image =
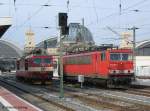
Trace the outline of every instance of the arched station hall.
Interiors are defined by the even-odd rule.
[[[22,56],[22,52],[21,49],[18,48],[18,47],[11,43],[7,41],[1,40],[0,41],[0,70],[3,71],[8,71],[15,70],[16,64],[16,59]]]
[[[5,33],[9,28],[12,24],[12,18],[10,17],[1,17],[0,20],[0,71],[8,71],[15,70],[16,59],[22,55],[22,51],[16,46],[13,44],[7,41],[1,39]]]
[[[142,79],[149,79],[150,81],[150,40],[147,40],[143,41],[137,44],[136,47],[136,74],[137,78]]]

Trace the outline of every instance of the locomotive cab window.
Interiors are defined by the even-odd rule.
[[[51,59],[49,58],[44,58],[43,61],[43,63],[50,64],[51,63]]]
[[[103,53],[101,53],[101,59],[103,62],[106,58],[106,55],[103,51]]]
[[[33,63],[38,64],[40,64],[42,62],[41,58],[35,58],[34,60],[33,58]]]
[[[122,56],[122,60],[132,60],[132,54],[122,54],[121,58]]]
[[[125,61],[132,60],[132,55],[127,53],[111,53],[110,56],[110,60],[115,61]]]
[[[121,59],[121,55],[118,53],[111,53],[110,56],[110,60],[115,61],[120,61]]]

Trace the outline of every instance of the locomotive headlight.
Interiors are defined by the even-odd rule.
[[[124,73],[127,73],[125,74],[129,73],[133,73],[133,70],[124,70]]]
[[[116,73],[115,69],[113,72],[114,73]]]
[[[124,74],[133,73],[133,70],[109,70],[109,73],[112,74]]]
[[[120,72],[117,70],[110,70],[109,73],[114,74],[118,74]]]
[[[109,70],[109,73],[112,74],[113,72],[113,70]]]
[[[129,73],[129,70],[124,70],[124,73]]]
[[[130,70],[130,73],[134,73],[134,70]]]

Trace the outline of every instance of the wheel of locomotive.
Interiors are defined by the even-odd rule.
[[[109,88],[114,88],[115,87],[113,81],[114,80],[109,79],[107,80],[106,81],[106,87]]]
[[[21,77],[16,76],[16,80],[19,81],[21,81]]]
[[[30,84],[33,84],[33,79],[29,79],[26,81]]]
[[[68,81],[67,76],[63,71],[63,79],[66,83]]]
[[[41,82],[41,85],[45,85],[46,83],[43,79]]]

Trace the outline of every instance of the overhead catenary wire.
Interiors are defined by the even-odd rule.
[[[67,0],[67,11],[69,14],[69,8],[70,2],[71,1]]]
[[[134,4],[127,7],[123,9],[122,6],[121,0],[120,1],[120,6],[119,4],[120,12],[121,15],[127,13],[125,11],[129,9],[133,8],[142,4],[147,1],[149,0],[142,0],[138,2],[137,2]],[[110,14],[105,16],[100,19],[102,22],[102,20],[106,20],[108,18],[109,20],[109,17],[116,16],[118,16],[118,12],[114,12]],[[92,22],[88,24],[88,26],[91,25],[97,24],[95,23],[97,22]],[[129,13],[129,12],[128,11],[128,13]]]
[[[150,31],[146,32],[140,33],[137,35],[139,36],[143,35],[141,36],[146,35],[150,34]]]
[[[96,16],[96,20],[98,24],[98,18],[99,20],[97,10],[95,4],[95,0],[93,0],[93,8]]]
[[[146,1],[148,0],[142,0],[138,1],[140,0],[136,1],[134,1],[138,3],[135,3],[135,4],[140,3],[140,4],[136,5],[134,6],[134,4],[133,5],[132,5],[131,4],[127,7],[125,7],[129,9],[125,10],[124,10],[125,8],[123,7],[121,7],[121,17],[123,14],[127,14],[131,12],[135,12],[137,11],[134,11],[134,9],[135,8],[138,6],[140,6],[142,3],[139,2],[144,1],[145,4]],[[24,4],[26,5],[17,3],[16,4],[17,7],[22,6],[29,6],[27,5],[31,6],[35,6],[46,7],[56,6],[60,6],[58,5],[52,4],[51,5],[47,4],[41,5],[43,4]],[[29,21],[39,13],[41,12],[37,12],[37,14],[35,13],[26,19],[28,19],[23,25],[23,21],[22,23],[17,26],[19,27],[26,27],[26,22],[27,22]],[[102,18],[102,20],[105,20],[106,18],[110,19],[111,16],[112,18],[118,16],[119,16],[118,11],[118,3],[117,5],[117,9],[116,11],[118,12],[114,12],[112,15],[108,16]],[[88,6],[78,5],[73,5],[69,4],[69,7],[73,7],[71,6],[82,8],[88,8]],[[111,27],[114,29],[120,30],[124,30],[128,28],[122,27],[117,27],[114,25],[116,27]],[[149,25],[148,24],[144,24],[140,27],[142,27],[142,29],[147,28],[149,27],[145,27]],[[135,9],[135,10],[140,10],[138,11],[137,12],[142,12],[140,13],[145,12],[146,12],[146,11],[138,9]],[[103,8],[95,6],[97,10],[99,9],[103,9]],[[92,6],[89,6],[89,8],[93,8],[92,11],[94,8],[93,4]],[[60,5],[61,6],[66,8],[66,4],[64,7],[64,5]],[[33,26],[34,28],[38,28],[38,26]],[[97,23],[96,18],[94,22],[93,20],[93,22]],[[99,17],[99,22],[101,19],[99,15]],[[101,28],[100,26],[100,29],[104,28],[103,27]],[[133,6],[133,7],[131,8],[128,7],[130,7]],[[104,27],[106,29],[103,30],[108,30]],[[108,9],[110,8],[105,8]],[[124,6],[123,4],[122,6]],[[95,26],[97,26],[96,24]],[[45,27],[47,27],[46,25]],[[127,12],[128,11],[130,12]],[[139,25],[138,26],[139,28]]]
[[[32,28],[36,28],[47,29],[56,29],[58,27],[48,26],[33,26],[32,24]],[[13,26],[10,28],[16,28],[16,27],[21,28],[30,27],[28,26],[23,26],[25,27],[17,26]]]
[[[11,13],[11,8],[10,3],[11,5],[11,0],[9,0],[9,17]]]
[[[17,16],[16,16],[16,26],[11,26],[12,27],[11,29],[17,29],[12,33],[15,34],[15,32],[16,32],[20,29],[30,20],[36,15],[45,7],[45,5],[47,5],[49,3],[50,0],[47,0],[47,2],[37,10],[35,11],[36,12],[26,19],[22,24],[19,25],[17,24]],[[11,34],[11,36],[14,36]],[[15,27],[13,28],[13,27]],[[13,37],[12,37],[13,38]],[[14,38],[15,38],[15,37]]]
[[[57,7],[64,7],[64,8],[67,6],[63,5],[49,4],[43,4],[45,5],[41,4],[26,4],[16,3],[15,5],[18,7],[23,7],[24,6],[28,7],[32,7],[36,6],[34,7],[44,6]],[[69,3],[69,7],[76,8],[82,8],[89,9],[89,8],[93,9],[94,7],[93,6],[89,6],[77,5],[70,5],[70,0]],[[96,9],[99,10],[97,9],[102,10],[112,10],[115,8],[108,7],[104,7],[96,6],[95,4]],[[0,5],[13,5],[15,4],[2,3],[1,1]]]
[[[113,12],[115,13],[112,13],[101,18],[100,17],[100,21],[104,21],[105,20],[110,19],[110,17],[115,16],[121,16],[117,14],[119,13],[117,12]],[[122,15],[131,13],[131,11],[127,11],[126,13],[125,11],[120,14]],[[96,22],[92,22],[88,24],[86,25],[88,26],[96,24]]]
[[[122,8],[122,4],[121,0],[120,0],[119,7],[119,13],[121,16]]]
[[[133,8],[142,4],[147,1],[149,0],[142,0],[138,2],[125,8],[121,10],[124,10],[122,11],[127,10]]]
[[[44,4],[46,5],[43,5],[37,10],[29,17],[20,25],[18,26],[21,27],[23,26],[36,15],[45,7],[43,6],[48,6],[45,4],[48,4],[50,0],[49,0]]]

